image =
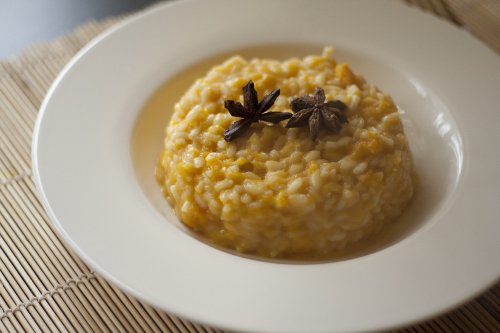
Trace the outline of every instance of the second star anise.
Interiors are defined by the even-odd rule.
[[[347,106],[342,102],[338,100],[330,101],[325,102],[325,94],[323,89],[318,87],[315,91],[315,95],[306,95],[293,99],[290,104],[294,114],[286,125],[287,128],[309,126],[311,139],[316,141],[320,127],[324,127],[327,130],[335,133],[340,131],[342,124],[347,123],[347,118],[344,112]]]
[[[276,124],[283,120],[290,118],[292,114],[288,112],[266,112],[274,103],[280,93],[279,89],[273,91],[264,97],[262,101],[259,104],[257,93],[254,87],[254,83],[250,80],[242,89],[244,103],[243,105],[239,102],[231,100],[224,100],[224,106],[232,116],[243,118],[232,123],[228,129],[224,133],[224,139],[229,142],[236,138],[247,130],[253,122],[263,121]]]

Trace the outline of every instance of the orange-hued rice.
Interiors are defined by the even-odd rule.
[[[323,54],[281,61],[258,59],[246,60],[237,55],[210,70],[206,76],[197,80],[175,106],[174,113],[166,129],[166,139],[157,172],[157,177],[167,197],[183,223],[215,244],[242,252],[270,258],[322,258],[344,249],[377,231],[400,215],[414,193],[414,170],[411,156],[396,105],[389,96],[368,83],[360,76],[353,73],[347,64],[337,64],[332,55],[332,48],[325,48]],[[292,98],[314,93],[316,86],[324,89],[327,100],[339,99],[347,105],[348,122],[337,135],[321,129],[317,141],[312,141],[307,127],[286,129],[284,121],[276,125],[255,122],[246,133],[232,142],[225,142],[223,133],[237,118],[231,116],[224,107],[224,99],[242,101],[241,89],[249,80],[253,80],[260,99],[274,89],[281,88],[281,94],[270,111],[291,111],[289,104]]]

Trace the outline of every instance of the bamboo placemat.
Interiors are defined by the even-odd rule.
[[[98,22],[89,22],[75,31],[54,41],[33,46],[16,58],[0,62],[0,332],[146,332],[205,333],[224,332],[184,320],[155,309],[127,295],[105,281],[82,262],[57,235],[38,199],[32,174],[30,153],[32,130],[39,106],[49,86],[59,71],[78,50],[96,35],[122,19],[117,17]],[[432,320],[397,331],[404,332],[500,332],[500,284],[476,299],[453,311]],[[494,49],[500,52],[499,26],[500,10],[497,0],[485,1],[491,5],[471,5],[469,1],[452,0],[444,2],[438,0],[428,1],[408,1],[460,25],[466,25]],[[474,11],[465,13],[461,9],[475,7]],[[481,20],[489,22],[491,28],[485,28]]]

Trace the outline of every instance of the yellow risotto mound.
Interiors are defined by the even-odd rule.
[[[271,258],[326,258],[367,237],[401,214],[414,193],[414,177],[413,164],[397,108],[390,97],[352,72],[347,64],[337,64],[332,56],[332,48],[326,48],[322,55],[307,56],[303,59],[293,58],[283,62],[260,59],[246,60],[237,55],[210,70],[205,77],[197,80],[175,106],[175,111],[166,130],[166,139],[157,172],[157,177],[167,197],[183,223],[215,244],[244,253]],[[243,102],[241,89],[249,80],[253,80],[260,99],[274,89],[281,89],[281,93],[270,111],[291,112],[290,100],[305,94],[314,94],[316,86],[324,89],[327,101],[337,99],[346,103],[348,123],[336,135],[322,129],[316,141],[311,140],[308,127],[286,129],[286,120],[274,126],[261,122],[255,123],[240,137],[230,142],[224,141],[224,131],[238,118],[232,117],[224,107],[224,99]]]

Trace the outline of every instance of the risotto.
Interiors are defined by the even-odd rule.
[[[337,63],[332,56],[332,48],[326,48],[321,55],[312,55],[301,59],[293,58],[283,62],[265,59],[246,59],[236,56],[211,69],[206,76],[197,80],[177,103],[172,117],[167,127],[164,147],[156,173],[165,195],[176,211],[181,221],[195,232],[201,234],[214,244],[243,253],[270,258],[326,258],[376,233],[386,224],[397,218],[413,196],[415,184],[413,163],[396,105],[389,96],[366,82],[364,78],[352,72],[348,65]],[[231,141],[225,141],[224,133],[238,119],[230,114],[224,104],[229,100],[243,103],[242,89],[251,79],[260,100],[277,88],[281,91],[268,112],[292,112],[291,101],[300,96],[312,96],[320,90],[324,91],[325,101],[341,101],[344,106],[345,123],[334,132],[322,127],[313,139],[309,127],[287,128],[287,119],[273,124],[261,121],[252,122],[245,131]]]

